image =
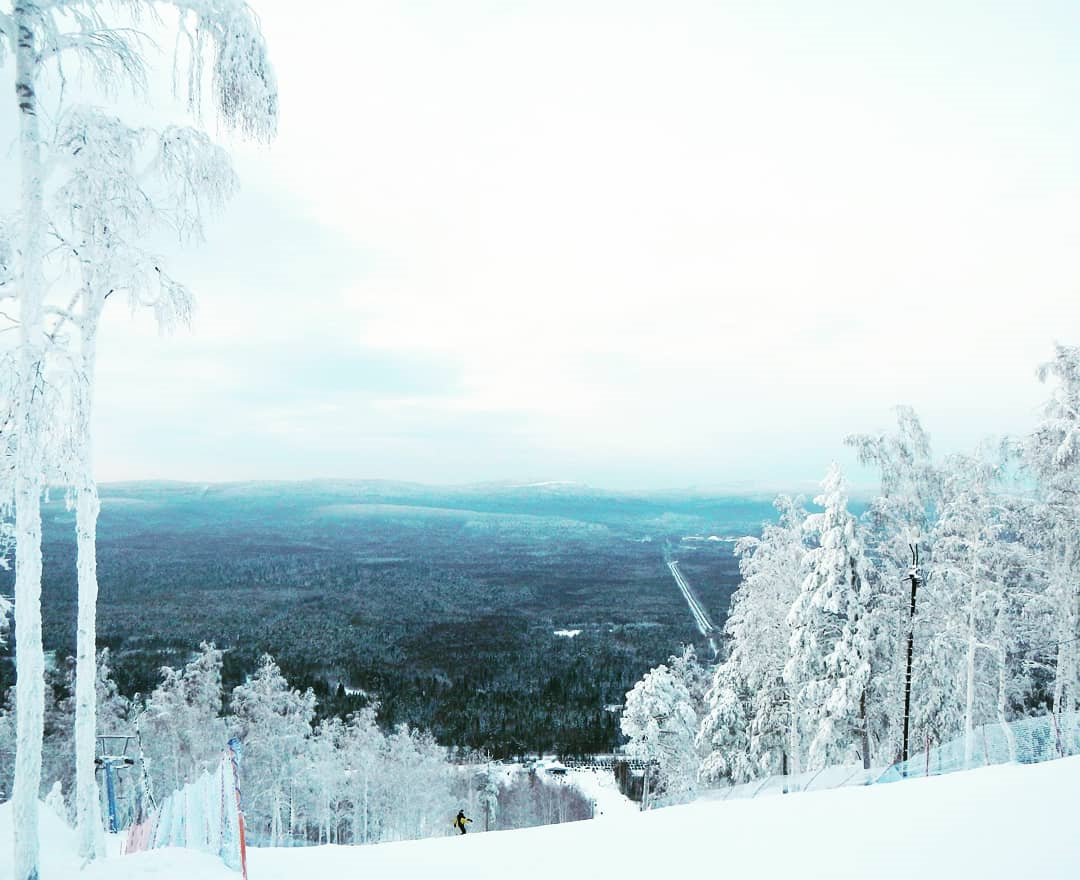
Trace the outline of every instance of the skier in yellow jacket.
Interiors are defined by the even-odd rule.
[[[460,834],[466,834],[466,823],[470,823],[473,821],[466,817],[463,810],[460,810],[454,821],[454,826],[459,829]]]

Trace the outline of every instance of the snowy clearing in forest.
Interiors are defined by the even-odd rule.
[[[1038,877],[1048,880],[1076,877],[1080,868],[1080,839],[1075,828],[1080,757],[1029,766],[1011,765],[877,786],[723,803],[703,802],[646,813],[627,812],[596,821],[360,847],[336,846],[249,851],[250,880],[311,880],[322,877],[378,878],[382,880],[481,880],[512,875],[518,880],[571,880],[575,878],[688,876],[705,868],[732,877],[865,878],[997,878]],[[73,834],[46,809],[42,810],[43,880],[189,880],[235,880],[240,876],[209,855],[173,849],[112,858],[79,871]],[[0,804],[0,839],[11,840],[11,807]],[[0,877],[11,876],[11,848],[0,848]]]

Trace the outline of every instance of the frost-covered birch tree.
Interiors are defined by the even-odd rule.
[[[934,527],[941,493],[941,472],[933,459],[930,438],[913,408],[897,406],[895,431],[872,434],[851,434],[844,441],[855,450],[861,464],[872,466],[879,473],[880,487],[861,520],[864,535],[865,575],[874,596],[874,615],[879,624],[883,643],[879,667],[874,669],[869,688],[872,732],[878,740],[883,754],[898,754],[901,748],[905,667],[905,647],[909,629],[918,622],[910,620],[909,583],[908,573],[912,547],[919,548],[924,568],[932,562],[932,548],[928,540]],[[915,659],[920,662],[921,641],[915,640]]]
[[[92,682],[96,634],[96,523],[100,507],[93,470],[92,416],[99,326],[107,300],[115,294],[126,295],[132,308],[150,308],[162,331],[189,320],[192,298],[185,287],[168,276],[163,259],[139,244],[158,227],[181,235],[201,235],[204,210],[219,207],[235,185],[228,156],[202,133],[191,128],[169,127],[159,132],[133,128],[92,108],[77,107],[65,115],[58,130],[57,162],[66,165],[67,178],[56,192],[51,235],[60,242],[59,250],[77,264],[78,288],[67,308],[56,308],[55,338],[61,326],[69,325],[77,331],[78,347],[72,354],[72,404],[69,475],[76,515],[78,585],[77,670],[76,684],[77,820],[84,857],[103,852],[93,762],[95,731]]]
[[[42,130],[42,102],[50,84],[63,81],[71,64],[96,75],[105,93],[120,83],[142,88],[146,78],[142,33],[129,25],[144,13],[168,12],[178,31],[175,71],[177,90],[198,119],[206,103],[211,103],[223,124],[249,136],[267,141],[276,131],[277,87],[256,18],[244,0],[127,0],[110,4],[91,0],[13,0],[8,11],[0,10],[0,45],[14,53],[15,91],[19,115],[20,199],[17,258],[13,289],[18,305],[19,339],[13,408],[17,642],[19,756],[14,794],[16,878],[29,880],[38,876],[36,821],[43,702],[40,624],[40,500],[49,463],[43,440],[47,421],[44,409],[46,358],[57,336],[46,328],[50,290],[46,282],[46,239],[54,230],[46,199],[53,159],[48,146],[73,143],[62,137],[47,138]],[[94,644],[90,611],[97,584],[92,552],[97,509],[90,471],[92,464],[88,414],[92,397],[92,367],[98,307],[110,276],[122,266],[94,212],[136,212],[143,206],[124,203],[123,198],[103,204],[78,203],[81,231],[92,233],[93,241],[82,267],[80,291],[65,315],[61,295],[59,317],[70,321],[80,303],[82,387],[76,391],[76,435],[72,465],[79,522],[81,605],[78,654],[82,661],[79,730],[91,732],[80,737],[79,814],[81,848],[85,857],[94,855],[91,809],[94,780],[87,768],[92,760]],[[66,118],[62,106],[50,115]],[[111,259],[99,263],[104,250]]]
[[[925,724],[931,724],[951,735],[950,719],[959,721],[963,731],[965,765],[972,764],[975,726],[1005,712],[1002,678],[1006,675],[1008,639],[1013,622],[1010,612],[1010,580],[1017,577],[1021,567],[1020,548],[1009,537],[1009,521],[1003,500],[992,491],[998,473],[995,466],[981,457],[951,456],[942,468],[945,475],[938,521],[932,534],[935,556],[933,575],[927,586],[927,618],[932,622],[926,641],[933,669],[923,663],[916,705],[928,703],[917,712]]]
[[[225,721],[221,719],[222,699],[222,652],[213,645],[204,643],[197,654],[181,669],[165,667],[160,670],[161,682],[148,697],[139,719],[140,730],[146,734],[146,769],[155,790],[165,796],[189,782],[216,763],[226,738]]]
[[[270,655],[264,655],[256,672],[246,683],[234,688],[231,699],[230,730],[244,742],[246,795],[253,813],[267,818],[268,845],[278,846],[293,833],[295,813],[294,790],[305,770],[306,742],[312,731],[311,724],[315,714],[315,696],[310,689],[303,693],[291,688]]]

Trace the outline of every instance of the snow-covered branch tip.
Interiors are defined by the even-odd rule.
[[[58,62],[65,53],[71,53],[93,73],[97,81],[107,93],[113,93],[119,84],[129,84],[136,92],[143,93],[147,88],[148,78],[146,65],[139,44],[150,41],[146,34],[131,28],[108,27],[98,16],[82,13],[74,16],[79,29],[54,35],[49,49],[43,54],[43,58],[57,57]]]
[[[190,326],[194,311],[194,297],[185,285],[172,279],[155,266],[159,281],[158,295],[150,304],[161,332],[170,332],[182,326]]]
[[[13,224],[0,220],[0,298],[3,298],[4,288],[14,280],[14,248],[13,244],[14,234]]]
[[[13,39],[14,29],[14,24],[11,16],[0,10],[0,66],[4,65],[9,50],[8,41]]]
[[[248,137],[265,143],[273,139],[277,130],[278,100],[276,76],[270,62],[257,16],[244,0],[169,0],[181,12],[178,42],[186,41],[188,51],[185,90],[190,109],[197,115],[202,105],[204,68],[208,49],[212,55],[212,96],[216,111],[224,124]],[[181,71],[178,52],[174,71],[174,88],[179,87]]]
[[[155,169],[167,188],[173,222],[180,237],[201,239],[203,235],[203,216],[205,212],[221,210],[228,199],[234,195],[239,185],[228,152],[210,140],[205,133],[190,127],[171,126],[161,131]]]

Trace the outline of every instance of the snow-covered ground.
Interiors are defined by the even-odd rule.
[[[612,773],[605,770],[583,770],[569,770],[565,778],[566,782],[575,786],[587,797],[593,800],[595,818],[605,820],[623,817],[641,812],[639,805],[622,794]]]
[[[929,880],[948,878],[1063,880],[1080,876],[1080,835],[1075,827],[1080,798],[1080,757],[1031,766],[1004,766],[886,785],[730,802],[704,802],[642,814],[629,809],[600,821],[364,847],[329,846],[249,852],[250,880],[318,880],[343,877],[388,880],[504,880],[570,880],[602,877],[645,878],[692,876],[702,873],[756,880],[826,878]],[[176,850],[164,850],[110,859],[79,872],[71,832],[51,815],[44,815],[43,880],[236,880],[237,875],[209,856]],[[11,840],[11,807],[0,805],[0,840]],[[0,848],[0,878],[11,876],[10,845]]]

